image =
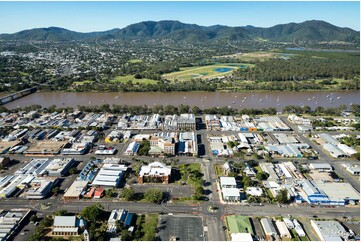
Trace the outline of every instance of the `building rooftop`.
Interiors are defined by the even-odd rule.
[[[233,216],[227,216],[226,219],[229,231],[231,232],[229,233],[247,233],[254,234],[251,223],[249,217],[243,216],[231,215]]]
[[[76,225],[76,216],[55,216],[54,218],[54,222],[53,226],[56,227],[65,227],[70,226],[75,227]]]
[[[360,200],[360,195],[349,183],[333,182],[326,182],[324,183],[320,182],[316,182],[317,186],[328,196],[331,201],[353,200]]]
[[[237,185],[236,181],[234,177],[220,177],[220,183],[221,187],[224,186],[235,186]]]

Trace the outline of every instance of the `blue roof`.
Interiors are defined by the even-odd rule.
[[[126,226],[130,226],[132,224],[133,218],[133,213],[128,213],[128,215],[126,219],[125,224]]]
[[[126,210],[124,210],[120,218],[120,221],[124,223],[128,214],[128,211]]]
[[[140,145],[137,143],[135,143],[133,147],[132,152],[137,152],[139,148]]]
[[[178,145],[178,152],[185,152],[185,142],[179,142]]]

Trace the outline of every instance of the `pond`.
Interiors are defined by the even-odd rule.
[[[225,67],[223,68],[215,68],[214,71],[222,73],[231,71],[233,68],[229,68]]]

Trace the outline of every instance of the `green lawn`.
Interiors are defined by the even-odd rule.
[[[158,214],[148,214],[144,215],[139,215],[137,218],[136,225],[136,229],[135,236],[134,240],[147,241],[151,241],[155,240],[158,221]]]
[[[132,59],[127,62],[132,63],[134,64],[137,63],[142,63],[143,61],[139,59]]]
[[[222,64],[216,64],[212,65],[204,66],[191,67],[183,68],[179,71],[170,73],[163,75],[164,78],[173,81],[177,79],[180,81],[188,81],[192,79],[193,78],[200,78],[204,79],[206,78],[223,76],[231,74],[233,70],[234,70],[240,67],[244,68],[253,66],[252,64],[238,63],[226,63]],[[216,71],[217,68],[230,68],[230,70],[229,71],[221,72]]]
[[[132,75],[128,75],[124,76],[117,76],[112,80],[110,80],[110,82],[115,83],[127,83],[129,81],[133,82],[131,83],[134,84],[138,84],[136,83],[143,84],[156,84],[157,82],[157,80],[147,79],[145,78],[141,79],[137,79]]]
[[[92,84],[94,81],[88,80],[83,80],[85,81],[73,82],[74,85]]]

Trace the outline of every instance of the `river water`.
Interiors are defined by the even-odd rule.
[[[312,109],[318,106],[329,107],[335,107],[342,104],[349,105],[352,103],[356,104],[360,104],[360,91],[330,92],[291,92],[287,92],[240,92],[234,93],[200,92],[178,92],[162,93],[158,92],[144,93],[81,93],[59,92],[38,92],[27,96],[5,105],[8,109],[36,104],[46,107],[53,105],[60,107],[77,107],[77,105],[101,105],[105,103],[111,104],[144,105],[152,106],[157,104],[164,105],[175,105],[186,104],[190,106],[197,106],[201,108],[228,106],[239,109],[242,108],[256,108],[275,107],[280,110],[287,105],[309,105]],[[4,96],[4,93],[0,93],[0,96]]]

